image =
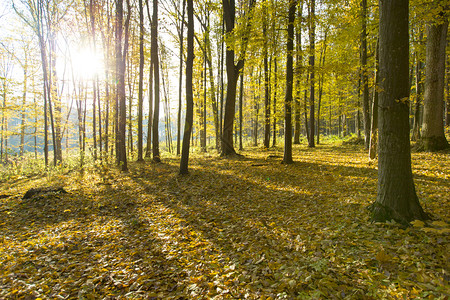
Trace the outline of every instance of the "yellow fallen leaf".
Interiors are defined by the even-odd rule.
[[[418,228],[423,227],[424,227],[425,223],[423,221],[419,220],[415,220],[410,223],[415,227],[420,227]]]
[[[383,250],[385,249],[383,249],[379,251],[376,256],[377,261],[381,262],[381,263],[390,261],[391,259],[391,257]]]
[[[446,222],[442,221],[433,221],[432,224],[433,226],[442,227],[447,227],[448,225]]]

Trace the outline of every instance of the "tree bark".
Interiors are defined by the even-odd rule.
[[[371,205],[372,220],[381,222],[393,220],[406,225],[414,219],[424,220],[428,217],[424,212],[417,197],[412,176],[409,134],[409,107],[408,103],[409,93],[409,54],[408,13],[409,9],[408,0],[380,0],[380,26],[379,30],[380,40],[380,83],[378,123],[379,127],[378,170],[378,189],[376,201]]]
[[[371,126],[370,142],[369,149],[369,155],[370,159],[375,159],[377,153],[378,133],[378,110],[379,102],[378,98],[379,90],[379,83],[380,85],[379,78],[379,41],[377,41],[375,52],[375,73],[373,93],[372,111]]]
[[[180,155],[181,135],[181,121],[182,101],[182,88],[183,68],[183,64],[184,42],[183,40],[184,36],[184,26],[185,12],[185,8],[186,0],[183,0],[182,14],[180,22],[179,43],[180,43],[179,64],[179,97],[177,121],[177,155]]]
[[[288,15],[287,40],[287,53],[286,76],[286,83],[285,106],[285,124],[284,128],[285,132],[284,137],[284,151],[283,164],[289,164],[293,163],[292,154],[292,114],[293,72],[293,62],[294,40],[294,29],[295,13],[297,2],[296,0],[290,0],[289,5]]]
[[[309,15],[310,29],[309,35],[310,39],[310,54],[309,58],[310,76],[310,96],[309,100],[310,106],[310,123],[309,121],[310,126],[309,130],[310,130],[308,145],[310,147],[315,147],[315,142],[314,138],[315,132],[315,109],[314,105],[315,99],[315,0],[311,0],[310,7]]]
[[[269,149],[270,143],[270,94],[269,83],[270,85],[269,79],[268,56],[268,49],[267,26],[267,9],[265,8],[263,16],[263,27],[264,49],[263,57],[264,63],[264,107],[265,111],[264,126],[264,147]]]
[[[154,103],[153,124],[152,129],[153,145],[152,149],[153,159],[154,162],[160,162],[159,139],[159,106],[160,102],[159,71],[158,44],[158,0],[153,0],[153,12],[151,32],[151,60],[153,64],[154,74]]]
[[[243,126],[243,99],[244,81],[243,83],[244,78],[244,74],[242,72],[240,75],[240,80],[239,99],[239,150],[243,150],[243,137],[242,139],[243,132],[242,134]]]
[[[366,30],[367,24],[367,0],[362,0],[361,5],[361,11],[362,9],[361,18],[362,22],[361,41],[361,74],[362,94],[363,98],[362,105],[363,112],[364,130],[364,134],[365,148],[369,150],[371,122],[370,117],[369,94],[368,80],[367,59],[367,34]]]
[[[248,36],[250,29],[250,22],[248,21],[241,43],[241,52],[237,64],[234,63],[235,56],[235,52],[231,46],[226,49],[226,71],[228,80],[225,107],[223,126],[221,156],[236,154],[233,144],[233,128],[235,116],[236,94],[237,83],[240,73],[244,66],[245,56],[245,52],[248,40]],[[233,33],[235,26],[235,0],[223,0],[223,15],[225,22],[226,35],[230,35]],[[250,0],[249,13],[250,15],[252,9],[255,4],[256,0]]]
[[[143,161],[143,84],[144,58],[144,27],[143,0],[139,0],[139,29],[140,27],[139,36],[139,71],[138,94],[138,144],[137,142],[138,154],[137,161]]]
[[[412,141],[419,141],[421,136],[421,130],[422,114],[423,92],[423,80],[422,78],[424,65],[420,58],[419,52],[416,49],[416,61],[415,72],[416,90],[414,110],[414,119],[412,137]],[[422,28],[420,28],[419,41],[422,41],[423,37],[423,33]]]
[[[187,31],[187,48],[186,71],[186,112],[185,123],[181,156],[180,165],[180,174],[187,174],[188,172],[189,151],[193,120],[193,100],[192,77],[193,71],[194,49],[194,35],[193,4],[193,0],[187,0],[187,14],[188,20]]]
[[[123,18],[123,0],[118,0],[116,10],[116,28],[117,32],[116,49],[116,58],[118,82],[117,86],[118,102],[117,137],[117,144],[118,163],[122,171],[126,172],[128,169],[127,164],[126,141],[126,108],[125,85],[125,63],[124,56],[126,51],[124,47],[122,52]]]
[[[300,81],[301,77],[302,61],[302,46],[301,42],[302,37],[301,32],[301,25],[303,6],[303,1],[300,1],[298,13],[298,25],[296,29],[296,75],[295,104],[294,139],[294,144],[300,144],[300,135],[301,125],[300,121],[301,117],[301,105],[300,100],[301,96]]]
[[[445,71],[446,51],[445,53],[448,25],[448,21],[441,23],[427,25],[427,35],[425,81],[424,106],[423,117],[422,134],[421,141],[425,151],[438,151],[450,147],[446,139],[444,131],[443,115],[444,111],[444,85]]]

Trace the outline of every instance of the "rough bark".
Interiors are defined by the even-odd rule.
[[[221,152],[221,156],[236,154],[233,144],[233,128],[235,116],[236,92],[238,78],[240,73],[244,66],[245,58],[245,52],[248,40],[248,36],[250,29],[250,23],[248,20],[247,23],[246,30],[241,41],[241,52],[237,63],[235,65],[235,52],[232,47],[227,47],[226,54],[226,70],[228,82],[226,95],[224,116],[222,137]],[[223,0],[223,15],[225,23],[226,34],[230,35],[233,33],[235,26],[235,0]],[[256,0],[250,0],[249,13],[250,14],[252,9],[255,4]]]
[[[446,139],[444,131],[443,113],[444,111],[444,89],[445,67],[446,55],[445,51],[448,26],[448,21],[442,23],[427,25],[427,34],[426,57],[424,105],[421,143],[425,151],[438,151],[450,147]]]
[[[417,197],[413,180],[411,166],[411,157],[409,135],[409,47],[408,24],[408,0],[380,0],[380,26],[379,30],[380,38],[380,83],[378,123],[379,127],[378,168],[378,188],[376,201],[371,205],[372,221],[382,221],[394,220],[406,225],[414,219],[427,219]]]

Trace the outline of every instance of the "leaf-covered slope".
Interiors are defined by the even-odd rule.
[[[443,298],[449,295],[449,231],[448,220],[450,187],[448,154],[413,154],[413,166],[417,191],[427,211],[433,215],[435,221],[427,224],[414,222],[412,227],[405,229],[393,224],[370,224],[367,207],[376,197],[376,168],[359,148],[321,145],[315,149],[294,148],[294,165],[280,165],[282,153],[276,150],[246,152],[245,157],[232,160],[215,157],[193,156],[191,163],[191,175],[178,176],[178,160],[168,159],[162,164],[131,164],[128,175],[103,169],[51,178],[19,179],[15,182],[2,184],[1,190],[10,197],[0,199],[0,298],[23,298],[29,295],[42,298],[81,299],[118,298],[179,299],[213,298],[222,299],[287,299],[300,298],[371,299],[404,297],[408,298],[434,296]],[[68,194],[50,193],[30,199],[20,199],[29,187],[63,185]]]

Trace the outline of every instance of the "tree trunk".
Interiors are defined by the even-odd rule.
[[[292,114],[293,72],[293,62],[294,40],[294,29],[295,13],[297,2],[296,0],[290,0],[289,5],[288,15],[287,38],[287,52],[286,75],[286,83],[285,106],[284,147],[284,151],[283,164],[289,164],[293,163],[292,154]]]
[[[380,82],[379,81],[379,41],[377,40],[375,52],[375,73],[373,93],[372,111],[371,126],[371,130],[369,150],[369,155],[370,159],[375,159],[377,153],[378,133],[378,107],[379,103],[378,99],[379,87]]]
[[[425,81],[424,106],[423,117],[422,134],[421,141],[426,151],[438,151],[450,147],[446,139],[444,131],[443,115],[444,111],[444,83],[445,73],[446,51],[445,53],[448,25],[448,21],[442,23],[427,25],[427,35]]]
[[[159,139],[159,106],[160,102],[159,71],[158,44],[158,0],[153,0],[153,12],[151,32],[151,60],[153,64],[154,74],[154,107],[152,132],[153,140],[153,145],[152,149],[153,159],[154,162],[160,162]]]
[[[273,106],[273,140],[272,147],[274,147],[276,146],[277,136],[277,114],[276,116],[277,110],[277,59],[275,56],[274,61],[274,87]]]
[[[187,0],[187,15],[188,19],[187,30],[188,28],[187,37],[187,48],[186,71],[186,114],[181,157],[180,164],[180,174],[187,174],[188,172],[189,151],[193,120],[193,87],[192,81],[194,53],[194,35],[193,4],[193,0]]]
[[[323,47],[319,61],[322,71],[319,75],[319,91],[318,100],[317,121],[317,144],[321,143],[320,142],[320,131],[321,107],[321,103],[323,91],[324,77],[324,73],[323,68],[325,64],[326,53],[327,43],[326,45],[327,36],[327,32],[325,32],[325,34],[323,42]]]
[[[264,107],[265,111],[264,126],[264,147],[269,149],[270,143],[270,94],[269,83],[270,85],[269,79],[268,56],[268,49],[267,26],[267,9],[265,8],[263,16],[263,27],[264,49],[263,57],[264,63]]]
[[[125,62],[124,58],[125,50],[125,46],[122,53],[123,15],[123,0],[118,0],[116,10],[116,28],[117,32],[116,49],[116,58],[118,82],[117,87],[118,101],[117,138],[117,144],[118,163],[122,171],[128,171],[127,163],[126,142],[126,108],[125,85]]]
[[[303,6],[303,1],[300,1],[298,15],[297,19],[300,20],[296,29],[296,78],[295,109],[295,118],[294,125],[295,123],[294,138],[294,144],[300,144],[300,135],[301,125],[300,121],[301,117],[301,106],[300,102],[301,94],[300,84],[302,63],[302,48],[301,41],[302,37],[301,32],[301,25]]]
[[[447,59],[446,76],[446,98],[446,120],[445,124],[448,128],[450,125],[450,55],[447,55]]]
[[[23,89],[21,118],[20,135],[20,144],[19,148],[20,150],[19,155],[22,156],[24,155],[25,134],[26,112],[27,87],[28,71],[28,54],[26,51],[24,55],[25,55],[23,67],[23,74],[24,78],[23,85]]]
[[[370,136],[370,131],[371,123],[370,116],[369,93],[368,81],[367,58],[367,35],[366,31],[367,15],[367,0],[362,0],[361,4],[362,16],[361,47],[361,76],[362,92],[363,100],[362,107],[363,111],[364,131],[365,139],[364,137],[365,144],[365,148],[369,150]]]
[[[244,66],[245,53],[248,40],[248,36],[250,29],[250,22],[247,20],[246,28],[243,36],[241,39],[241,52],[237,64],[235,64],[235,52],[232,46],[226,49],[226,69],[228,82],[227,87],[223,127],[221,156],[236,154],[233,144],[233,128],[235,115],[236,93],[237,83],[239,75]],[[225,22],[226,34],[230,36],[233,32],[235,27],[235,0],[223,0],[223,15]],[[252,9],[255,4],[256,0],[251,0],[249,6],[249,15]]]
[[[182,86],[183,68],[183,64],[184,42],[183,40],[184,36],[184,26],[185,12],[185,8],[186,0],[183,0],[182,14],[180,24],[181,30],[180,28],[179,37],[180,48],[179,59],[179,101],[178,105],[177,126],[177,155],[180,155],[181,135],[181,122],[182,100]]]
[[[419,141],[421,136],[421,132],[422,114],[423,92],[423,79],[422,79],[424,64],[422,60],[420,59],[420,55],[419,50],[416,50],[415,55],[416,59],[415,72],[415,83],[416,87],[414,111],[414,117],[413,130],[411,140],[414,141]],[[422,27],[419,23],[419,41],[423,41],[423,32]]]
[[[138,94],[138,139],[137,143],[138,153],[137,161],[143,161],[143,83],[144,59],[144,27],[143,0],[139,0],[139,29],[140,27],[139,36],[139,71]]]
[[[393,220],[406,225],[414,219],[427,219],[416,194],[412,176],[409,134],[409,109],[408,105],[409,91],[409,47],[408,24],[408,0],[385,0],[380,2],[380,84],[378,125],[379,123],[378,174],[378,186],[377,199],[371,206],[373,221],[381,222]]]
[[[310,123],[309,121],[310,126],[310,130],[308,146],[311,147],[315,147],[315,142],[314,138],[315,132],[315,109],[314,105],[315,99],[315,0],[311,0],[310,7],[309,17],[310,27],[310,54],[309,58],[310,76],[310,100],[309,98],[310,106]]]
[[[242,130],[243,126],[243,95],[244,83],[243,85],[244,76],[242,72],[240,75],[240,81],[239,100],[239,150],[243,150]]]

